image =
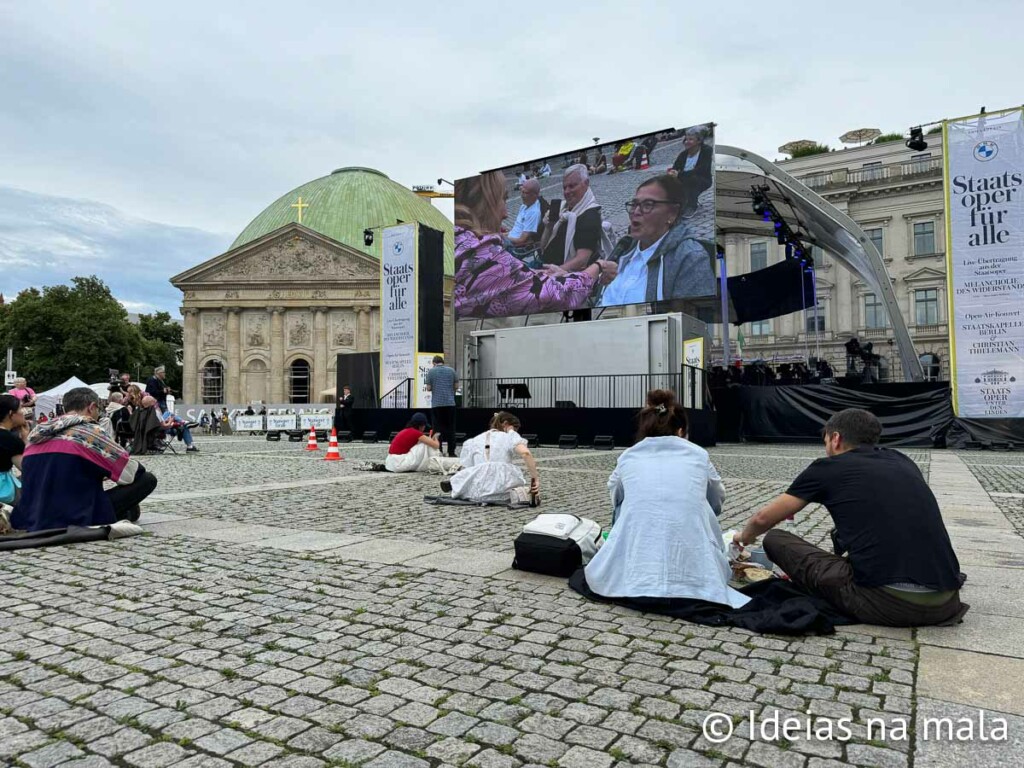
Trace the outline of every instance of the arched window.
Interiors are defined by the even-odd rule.
[[[202,402],[206,404],[219,404],[224,402],[224,372],[222,364],[216,360],[210,360],[204,366],[202,372],[201,390]]]
[[[292,362],[287,372],[289,387],[289,402],[298,404],[312,402],[310,389],[311,375],[310,365],[307,360],[300,358]]]

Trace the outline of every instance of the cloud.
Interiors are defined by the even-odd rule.
[[[230,244],[233,236],[167,225],[131,217],[110,206],[92,201],[63,198],[0,186],[0,281],[7,299],[26,287],[66,283],[73,277],[94,274],[103,280],[122,304],[131,312],[167,311],[177,318],[182,294],[168,282],[168,277],[223,252]]]

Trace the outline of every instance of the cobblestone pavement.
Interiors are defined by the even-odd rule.
[[[919,749],[913,729],[922,702],[917,680],[921,646],[911,630],[854,626],[827,637],[786,638],[710,628],[585,602],[558,580],[510,571],[511,542],[532,511],[427,506],[422,496],[437,492],[437,478],[356,472],[360,461],[383,456],[384,445],[342,445],[346,462],[327,463],[294,444],[238,436],[199,439],[200,454],[146,458],[161,482],[142,515],[150,534],[125,541],[0,554],[0,765],[149,767],[240,766],[415,768],[464,765],[471,768],[658,766],[827,768],[840,765],[899,767],[945,764]],[[729,490],[722,528],[737,525],[819,454],[816,446],[723,446],[711,451]],[[605,482],[618,453],[539,449],[544,505],[610,521]],[[752,709],[759,717],[850,718],[853,737],[846,741],[754,734],[747,719]],[[823,509],[813,509],[790,525],[792,530],[820,542],[830,527]],[[702,736],[704,719],[721,712],[735,734],[722,744]],[[867,732],[870,717],[910,724],[910,734]],[[1001,765],[1003,752],[972,755],[974,766]],[[908,451],[926,473],[933,463],[930,451]],[[1003,488],[1004,474],[985,474],[986,488]]]

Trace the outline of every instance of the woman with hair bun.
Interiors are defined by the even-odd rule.
[[[604,545],[585,568],[586,583],[595,594],[611,597],[690,598],[739,608],[750,600],[728,586],[731,571],[716,514],[720,513],[725,492],[719,475],[704,449],[687,440],[686,413],[669,390],[654,390],[648,393],[646,406],[638,413],[637,443],[622,453],[608,482],[613,508],[613,527]]]

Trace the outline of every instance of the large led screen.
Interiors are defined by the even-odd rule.
[[[489,318],[635,304],[714,295],[714,135],[711,123],[586,148],[457,180],[455,186],[455,311],[458,319]]]

